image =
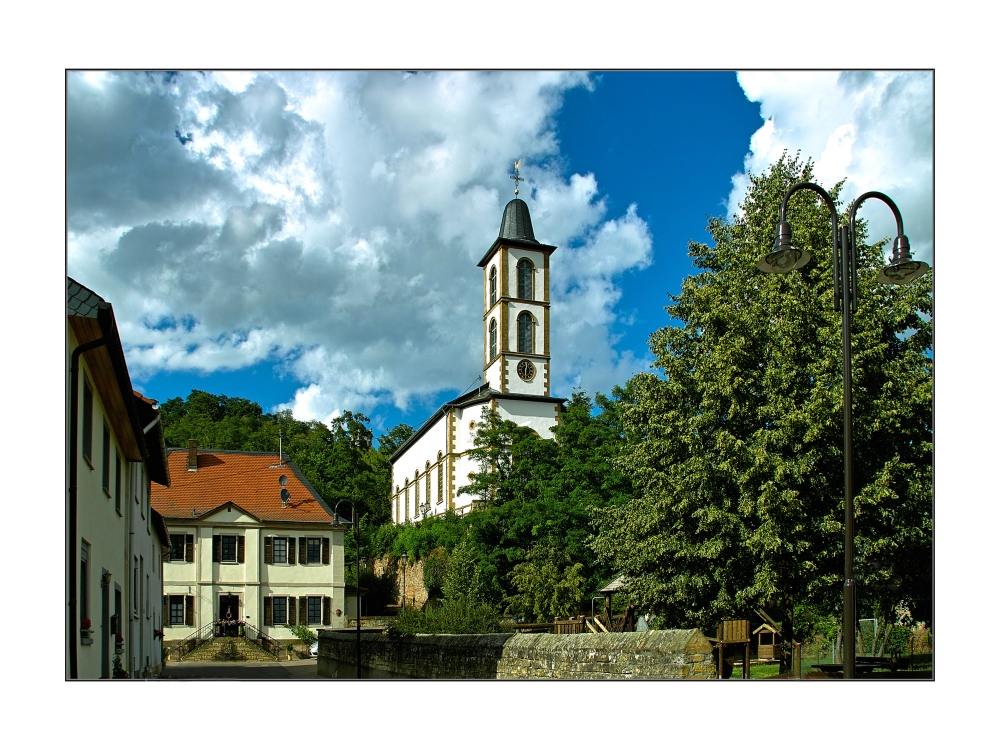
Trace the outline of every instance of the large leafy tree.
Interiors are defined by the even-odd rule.
[[[827,612],[837,611],[843,592],[843,444],[840,315],[833,308],[829,210],[805,190],[795,194],[788,209],[796,245],[809,250],[815,260],[799,272],[777,277],[759,272],[755,261],[770,249],[783,195],[793,183],[813,180],[811,163],[786,154],[764,174],[753,177],[740,213],[730,221],[711,219],[708,226],[715,244],[688,244],[697,273],[686,279],[666,310],[675,323],[656,331],[649,340],[658,373],[639,374],[618,395],[625,442],[619,465],[635,483],[636,499],[594,515],[600,531],[593,547],[602,559],[628,576],[632,601],[659,614],[666,626],[713,628],[722,619],[745,616],[762,607],[782,621],[785,640],[794,636],[793,606],[805,602]],[[882,242],[868,246],[862,221],[858,239],[859,310],[853,320],[855,504],[859,610],[886,613],[902,601],[923,620],[929,617],[931,546],[931,277],[903,287],[880,286],[873,277],[882,266]],[[847,219],[837,185],[828,190]]]

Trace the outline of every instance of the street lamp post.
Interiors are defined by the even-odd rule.
[[[851,346],[851,314],[857,312],[857,283],[855,218],[858,209],[867,198],[877,198],[890,207],[896,221],[897,235],[894,241],[891,262],[876,277],[881,283],[904,284],[917,279],[929,269],[927,263],[912,260],[908,238],[904,235],[901,215],[894,202],[887,195],[875,191],[864,193],[854,202],[849,217],[849,227],[839,226],[836,207],[830,195],[815,183],[803,182],[790,187],[783,198],[772,252],[760,259],[757,265],[760,270],[770,273],[786,273],[805,266],[812,257],[809,253],[792,247],[791,227],[786,219],[789,198],[799,190],[809,190],[818,194],[825,202],[831,214],[832,224],[832,256],[835,311],[842,312],[843,404],[844,459],[844,519],[845,535],[843,628],[844,640],[843,677],[853,680],[855,661],[855,610],[854,549]]]
[[[356,587],[356,676],[359,680],[362,676],[361,667],[361,623],[360,600],[360,542],[358,520],[356,509],[353,503],[347,499],[342,499],[335,505],[335,515],[338,521],[340,520],[339,511],[340,504],[347,502],[351,507],[352,513],[352,523],[356,545],[356,568],[357,572]]]

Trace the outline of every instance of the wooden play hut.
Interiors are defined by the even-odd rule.
[[[753,631],[753,635],[757,637],[757,658],[760,660],[773,660],[777,658],[777,639],[778,633],[776,629],[766,622]]]

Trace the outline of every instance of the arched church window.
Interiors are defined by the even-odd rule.
[[[409,520],[410,516],[409,495],[409,481],[407,478],[404,482],[404,500],[405,516],[405,520]]]
[[[489,278],[490,300],[490,307],[496,303],[497,291],[497,270],[495,265],[490,267]]]
[[[430,462],[426,460],[425,467],[425,501],[429,506],[431,497],[431,481]]]
[[[414,476],[414,504],[415,514],[419,511],[420,503],[419,471],[417,469]]]
[[[534,318],[529,312],[521,312],[517,318],[517,330],[518,336],[517,340],[519,353],[533,353],[533,344]]]
[[[533,264],[527,258],[521,258],[517,264],[517,279],[518,297],[524,299],[533,299]]]
[[[489,325],[490,355],[491,362],[497,355],[497,323],[495,318],[492,318]]]
[[[437,455],[438,468],[437,469],[437,501],[438,503],[442,502],[444,498],[443,487],[443,472],[442,453],[440,450]]]

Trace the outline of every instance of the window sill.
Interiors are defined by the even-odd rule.
[[[81,454],[83,459],[89,468],[93,471],[94,467],[92,462],[89,456],[85,454]]]
[[[111,495],[110,490],[106,487],[102,487],[102,489],[104,493],[108,499],[111,499]]]
[[[89,637],[85,636],[81,636],[81,645],[92,645],[93,643],[93,639]]]

